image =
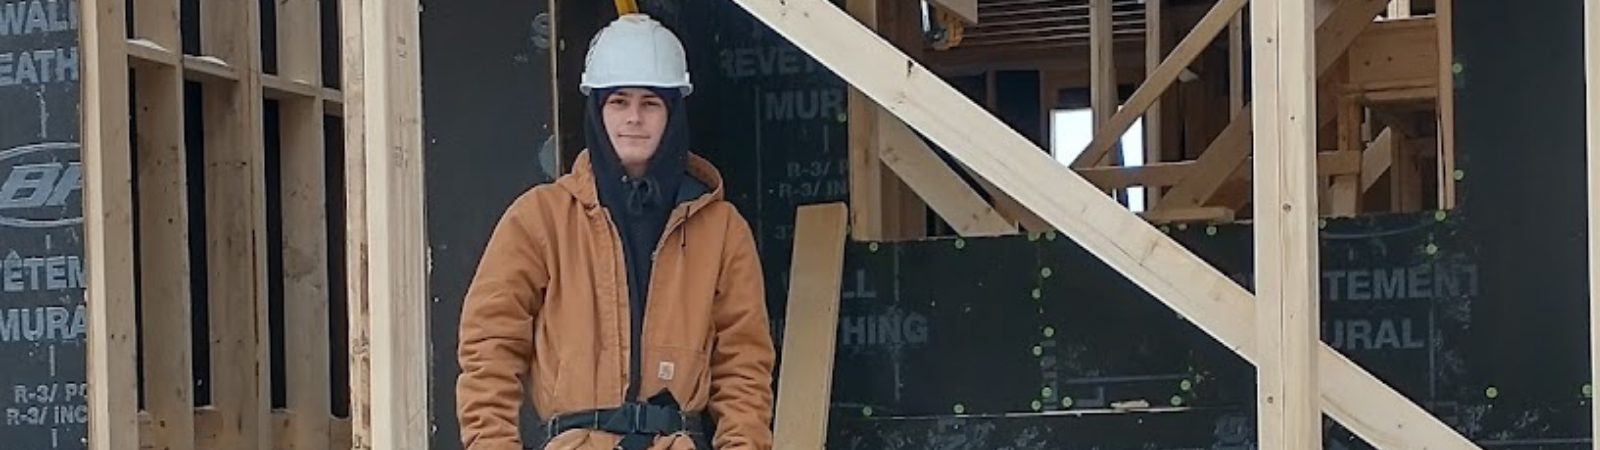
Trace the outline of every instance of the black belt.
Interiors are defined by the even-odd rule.
[[[653,437],[687,432],[693,438],[704,437],[704,424],[700,412],[683,412],[669,396],[663,400],[659,394],[651,403],[627,402],[618,407],[571,412],[552,417],[547,424],[547,438],[574,429],[589,429],[603,431],[623,436],[624,440],[617,447],[630,450],[642,444],[647,446]]]
[[[620,407],[580,411],[558,415],[551,419],[548,425],[549,433],[553,435],[573,429],[582,428],[604,431],[621,435],[638,434],[666,435],[681,432],[697,432],[702,430],[702,421],[699,413],[690,413],[666,407],[639,403],[627,403]]]

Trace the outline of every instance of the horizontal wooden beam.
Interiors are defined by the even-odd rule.
[[[1199,166],[1199,160],[1190,160],[1132,166],[1108,166],[1072,169],[1077,173],[1104,191],[1138,186],[1153,187],[1173,186],[1179,183]],[[1358,174],[1363,170],[1360,155],[1355,152],[1337,152],[1330,151],[1317,153],[1317,177]],[[1252,158],[1247,158],[1244,164],[1230,175],[1226,182],[1250,181],[1253,177],[1248,167],[1252,162]]]
[[[995,184],[1090,252],[1248,361],[1255,362],[1254,296],[1226,275],[1155,228],[1054,159],[1023,136],[826,0],[734,0],[737,4],[956,158]],[[1473,449],[1477,447],[1435,417],[1323,343],[1318,346],[1319,375],[1325,381],[1319,388],[1321,408],[1361,437],[1384,448],[1430,448]]]
[[[351,441],[352,431],[350,419],[331,416],[326,419],[329,423],[327,437],[330,445],[325,449],[302,449],[294,447],[287,438],[296,427],[296,416],[287,410],[278,409],[271,412],[271,423],[273,442],[286,443],[280,450],[343,450],[352,449]],[[218,448],[219,429],[223,427],[222,417],[216,409],[211,407],[201,407],[193,409],[194,438],[195,448],[205,449]],[[152,416],[146,412],[140,412],[137,417],[137,425],[142,431],[141,436],[145,436],[156,427]],[[146,440],[137,447],[142,449],[157,448],[154,444]]]

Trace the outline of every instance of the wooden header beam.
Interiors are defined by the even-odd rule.
[[[1234,281],[1125,208],[939,78],[826,0],[733,0],[743,8],[952,155],[1157,298],[1253,364],[1257,358],[1253,296]],[[1362,438],[1382,448],[1477,449],[1476,445],[1324,343],[1316,346],[1321,409]]]

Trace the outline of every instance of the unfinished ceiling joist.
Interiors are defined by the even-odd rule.
[[[740,6],[955,157],[1177,312],[1253,364],[1257,355],[1253,296],[1230,278],[1142,220],[935,75],[826,0],[734,0]],[[1378,448],[1474,449],[1478,447],[1436,418],[1322,342],[1317,344],[1320,409]]]

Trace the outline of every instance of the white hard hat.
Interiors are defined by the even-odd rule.
[[[628,86],[678,88],[684,96],[688,96],[692,90],[683,46],[676,36],[658,22],[643,14],[634,13],[623,15],[599,31],[591,41],[579,90],[587,96],[593,88],[619,87]]]

